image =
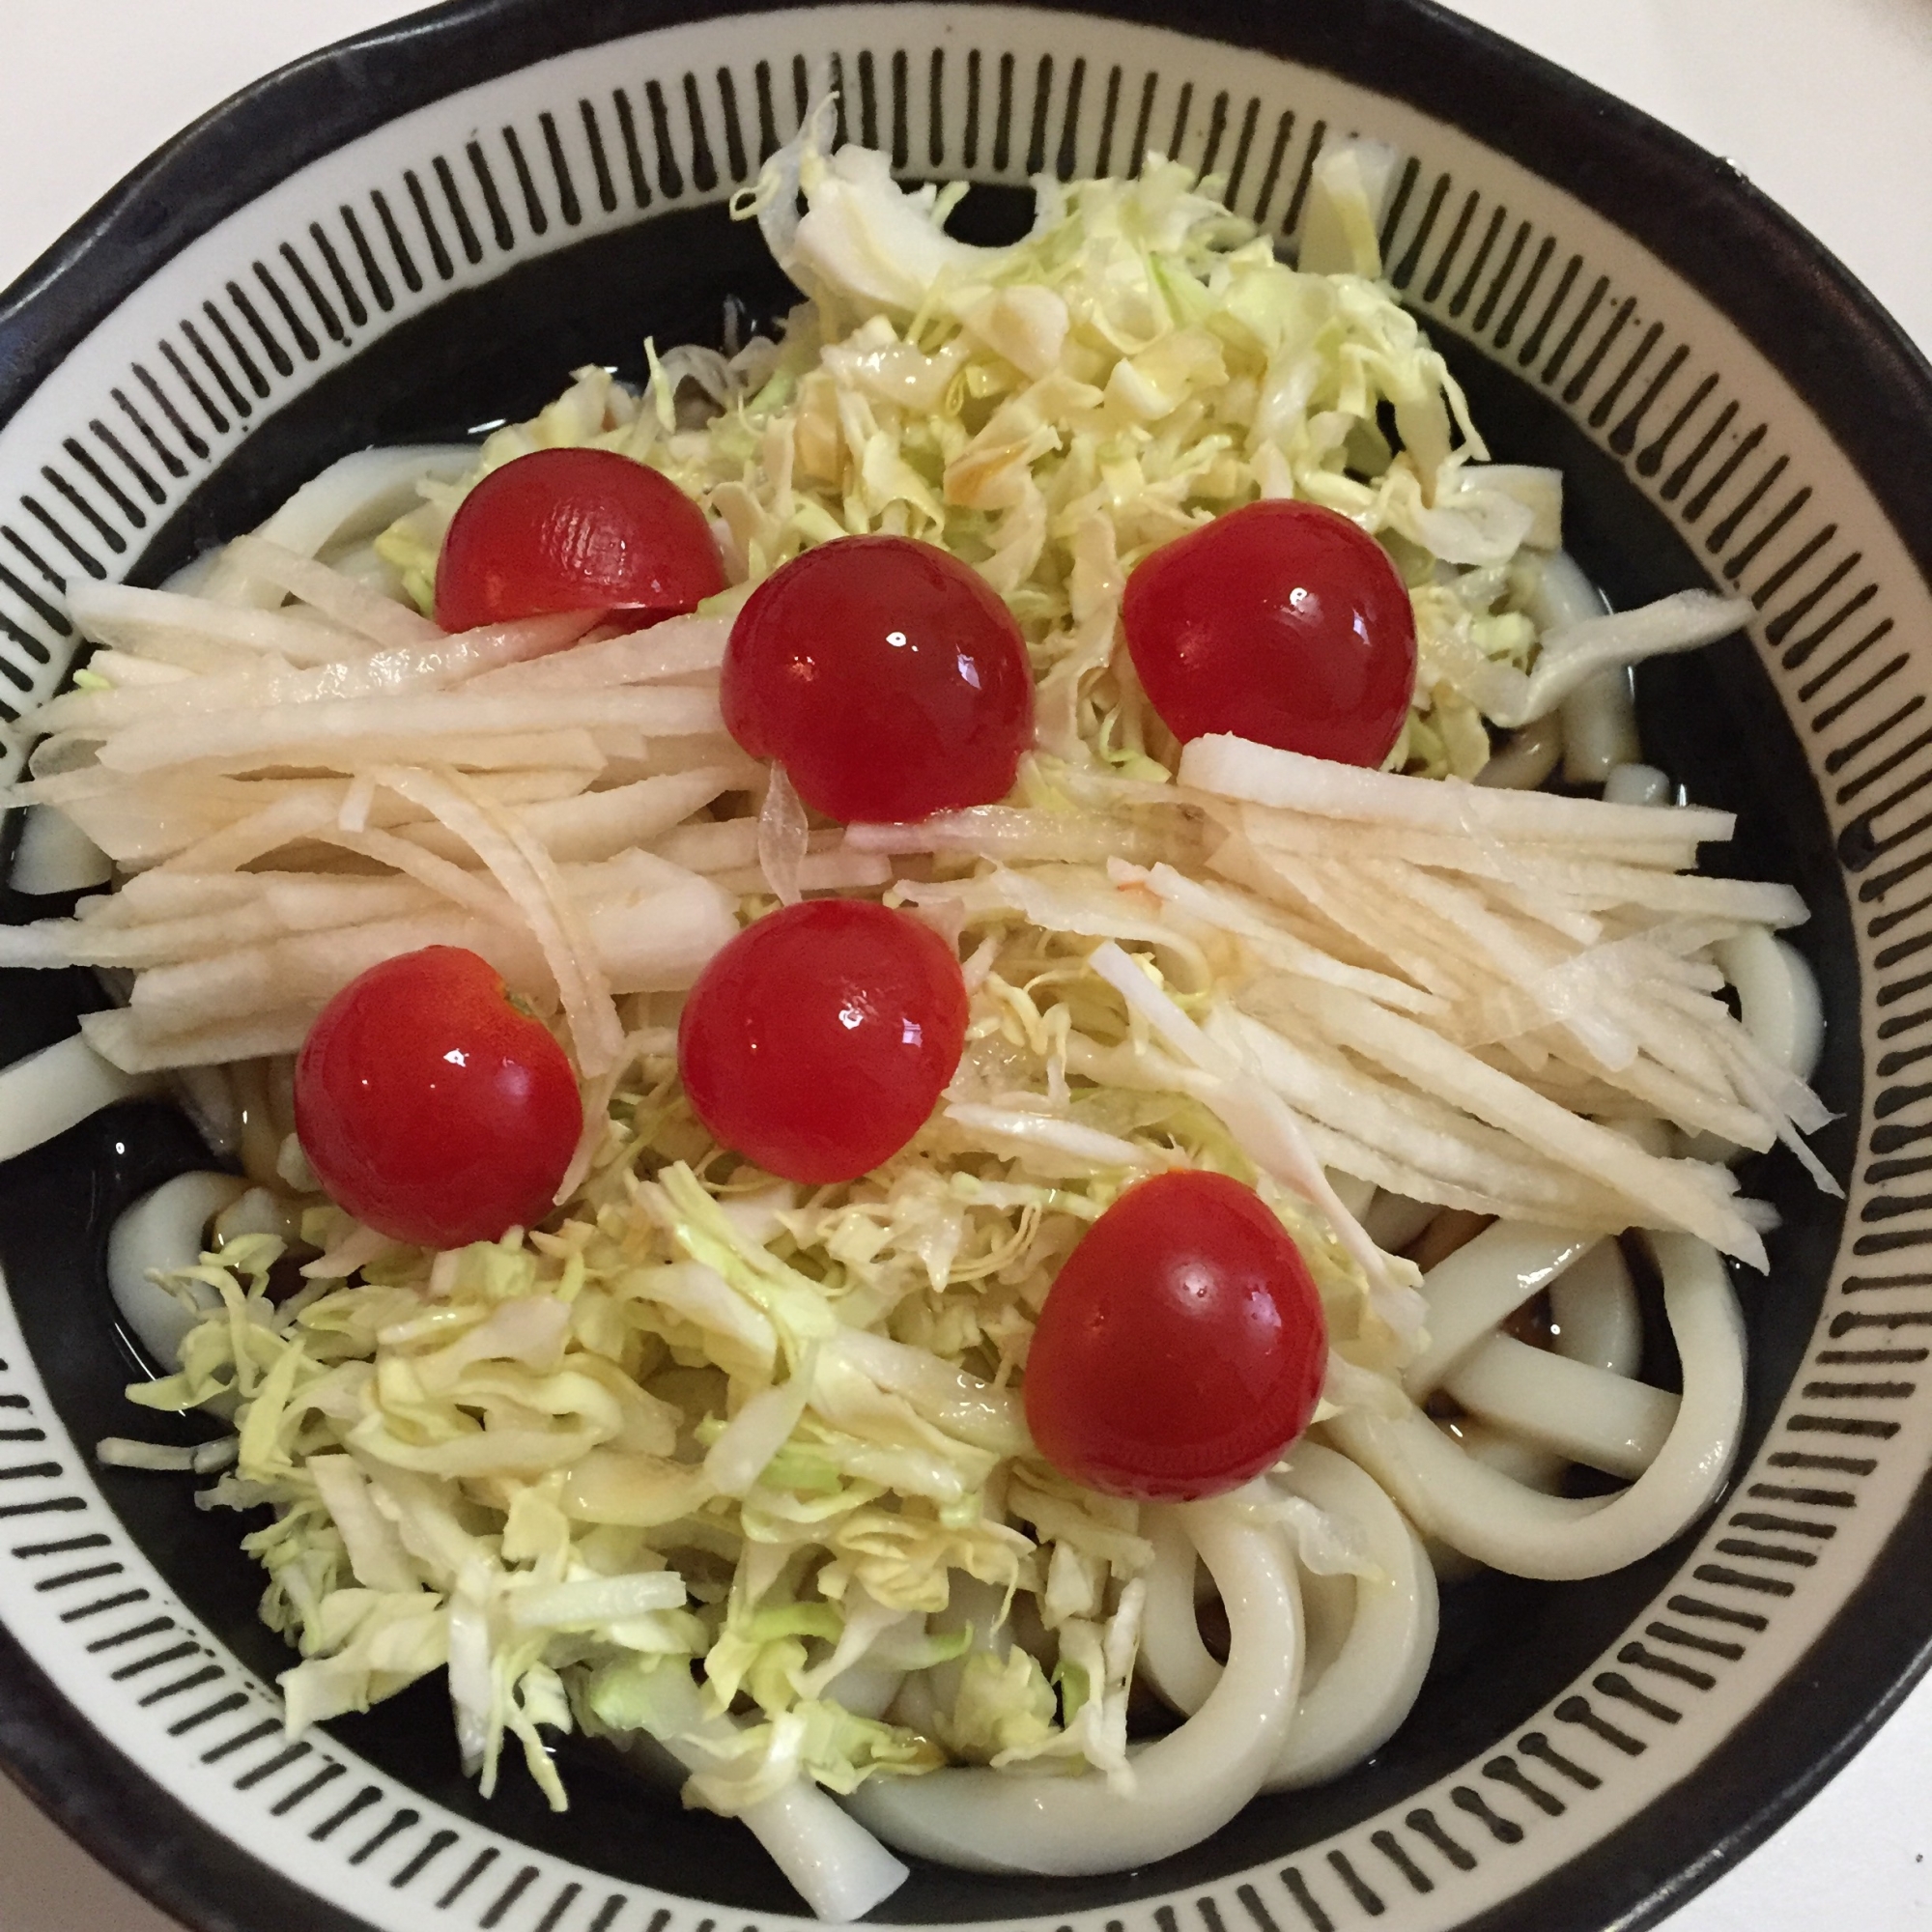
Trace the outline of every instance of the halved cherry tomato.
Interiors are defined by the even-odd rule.
[[[550,448],[516,459],[488,473],[460,504],[443,543],[436,580],[436,621],[450,632],[554,612],[605,609],[641,622],[688,611],[725,587],[724,570],[702,511],[662,472],[611,451],[587,448]]]
[[[1121,611],[1129,651],[1147,696],[1167,726],[1182,741],[1212,733],[1230,733],[1274,747],[1365,767],[1378,767],[1396,742],[1409,708],[1416,671],[1416,632],[1408,592],[1385,550],[1348,519],[1313,503],[1270,499],[1236,509],[1149,554],[1130,574]]]
[[[813,1185],[853,1179],[895,1153],[925,1121],[961,1058],[969,1005],[962,975],[951,947],[909,916],[863,901],[826,899],[796,905],[756,920],[714,957],[687,999],[679,1030],[679,1067],[692,1107],[716,1138],[773,1174]]]
[[[941,810],[992,803],[1009,791],[1033,733],[1033,685],[1023,639],[1006,604],[977,573],[937,547],[888,534],[837,539],[801,554],[759,585],[736,617],[724,667],[721,696],[726,726],[747,753],[782,763],[805,803],[841,821],[908,821]]]
[[[1276,1217],[1250,1188],[1218,1174],[1177,1170],[1133,1185],[1094,1224],[1062,1266],[1048,1293],[1030,1347],[1023,1388],[1028,1424],[1040,1454],[1074,1481],[1105,1492],[1150,1500],[1181,1500],[1220,1493],[1267,1469],[1306,1428],[1317,1404],[1326,1365],[1326,1329],[1321,1305],[1307,1264]]]
[[[495,968],[468,950],[438,945],[391,959],[367,970],[329,1001],[308,1034],[295,1069],[295,1114],[299,1144],[330,1198],[359,1220],[397,1240],[442,1250],[497,1237],[512,1226],[528,1227],[546,1216],[577,1145],[582,1117],[577,1083],[563,1049],[540,1022],[513,1003]]]

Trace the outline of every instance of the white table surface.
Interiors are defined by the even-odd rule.
[[[1458,0],[1458,9],[1636,103],[1730,159],[1827,242],[1928,351],[1932,351],[1932,0]],[[385,0],[0,0],[0,286],[7,284],[145,153],[255,75],[328,42],[412,11]],[[1932,1681],[1927,1680],[1845,1772],[1794,1820],[1668,1922],[1668,1932],[1896,1932],[1932,1925]],[[73,1846],[0,1778],[0,1932],[167,1932],[174,1925]]]

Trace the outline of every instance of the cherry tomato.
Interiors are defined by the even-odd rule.
[[[1178,1170],[1135,1184],[1094,1224],[1059,1271],[1046,1298],[1029,1351],[1024,1387],[1027,1419],[1037,1448],[1060,1471],[1093,1490],[1148,1500],[1187,1500],[1230,1490],[1269,1467],[1309,1424],[1321,1391],[1327,1355],[1324,1315],[1307,1264],[1280,1222],[1251,1189],[1222,1175]]]
[[[497,1237],[512,1226],[529,1227],[547,1215],[582,1131],[582,1109],[577,1083],[562,1048],[540,1022],[514,1005],[495,968],[465,948],[434,946],[385,961],[363,973],[330,1000],[310,1030],[297,1064],[294,1094],[298,1139],[331,1199],[369,1226],[400,1241],[442,1250]]]
[[[1274,747],[1356,765],[1378,768],[1394,745],[1409,709],[1416,669],[1416,636],[1410,597],[1386,551],[1349,520],[1317,504],[1267,499],[1229,513],[1151,553],[1130,574],[1121,611],[1129,651],[1147,695],[1166,725],[1181,740],[1226,732]]]
[[[943,810],[991,803],[1008,793],[1032,736],[1033,685],[1022,635],[1003,601],[974,571],[935,547],[892,535],[840,538],[801,554],[758,585],[736,618],[724,666],[721,694],[726,727],[751,755],[780,761],[806,804],[841,821],[907,821]]]
[[[514,460],[488,473],[461,503],[445,537],[436,580],[436,621],[450,632],[558,611],[607,609],[646,621],[687,611],[725,587],[724,573],[703,514],[695,502],[659,471],[610,450],[552,447]]]
[[[865,901],[828,899],[792,906],[755,921],[713,958],[687,1000],[679,1031],[679,1065],[687,1096],[711,1134],[771,1173],[812,1185],[849,1180],[876,1167],[902,1147],[926,1120],[957,1065],[963,1046],[969,1002],[957,960],[944,940],[907,916]]]

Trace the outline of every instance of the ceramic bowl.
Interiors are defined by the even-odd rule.
[[[1804,1800],[1916,1675],[1932,1625],[1927,1346],[1932,1339],[1932,372],[1840,269],[1728,168],[1580,82],[1417,0],[1260,8],[1245,0],[1095,0],[1095,5],[706,5],[703,0],[474,0],[367,36],[270,78],[206,120],[133,176],[12,294],[0,327],[0,710],[46,695],[70,665],[65,588],[87,577],[156,582],[208,542],[246,527],[327,460],[367,442],[455,435],[531,412],[587,360],[639,374],[641,340],[716,339],[726,298],[768,316],[788,294],[726,202],[796,126],[813,69],[834,62],[846,132],[889,151],[900,173],[989,183],[965,218],[988,235],[1017,221],[1029,175],[1118,172],[1154,149],[1225,176],[1234,205],[1292,242],[1323,141],[1361,131],[1403,152],[1383,242],[1393,281],[1451,357],[1498,453],[1565,469],[1571,547],[1620,605],[1697,583],[1745,593],[1758,611],[1747,638],[1645,674],[1647,752],[1745,825],[1731,864],[1801,887],[1831,1028],[1820,1089],[1840,1117],[1819,1145],[1850,1198],[1832,1203],[1775,1159],[1746,1177],[1782,1209],[1770,1278],[1743,1284],[1753,1346],[1746,1454],[1719,1511],[1671,1548],[1613,1577],[1557,1587],[1482,1577],[1448,1593],[1442,1647],[1411,1720],[1374,1760],[1323,1789],[1259,1801],[1212,1840],[1166,1862],[1102,1879],[1044,1883],[921,1868],[880,1918],[1131,1932],[1561,1932],[1654,1919]],[[91,1444],[128,1426],[119,1392],[135,1366],[101,1280],[104,1233],[119,1205],[203,1155],[180,1117],[153,1103],[103,1114],[0,1174],[0,1758],[63,1823],[170,1911],[196,1926],[691,1932],[781,1924],[800,1905],[739,1829],[641,1788],[594,1754],[572,1752],[573,1810],[554,1817],[520,1776],[485,1804],[462,1777],[438,1685],[294,1743],[284,1739],[272,1678],[288,1657],[253,1617],[261,1578],[182,1480],[95,1467]],[[0,1058],[71,1032],[85,976],[11,977],[0,1004]]]

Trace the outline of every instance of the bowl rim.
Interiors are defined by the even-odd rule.
[[[1932,448],[1908,431],[1932,416],[1932,359],[1830,249],[1736,167],[1642,110],[1435,0],[1362,0],[1299,12],[1292,33],[1242,0],[1193,0],[1188,31],[1235,46],[1276,52],[1417,108],[1525,165],[1613,222],[1718,306],[1806,400],[1866,478],[1925,580],[1932,583],[1932,531],[1916,513],[1932,495]],[[123,178],[0,295],[0,424],[104,314],[201,235],[319,156],[408,112],[539,61],[647,31],[716,17],[832,4],[833,0],[581,0],[566,12],[527,0],[447,0],[327,45],[270,72],[208,110]],[[1023,0],[1037,11],[1083,14],[1157,27],[1170,25],[1163,0]],[[1498,65],[1524,82],[1477,113],[1475,85]],[[288,109],[300,102],[300,134],[291,141]]]
[[[1432,0],[1362,0],[1298,12],[1292,25],[1243,0],[1193,0],[1185,29],[1195,37],[1279,54],[1424,112],[1524,166],[1614,224],[1724,313],[1801,397],[1861,473],[1922,579],[1932,584],[1932,529],[1920,513],[1932,491],[1932,362],[1850,271],[1735,168],[1633,106]],[[322,48],[254,82],[204,115],[130,172],[0,296],[0,424],[7,422],[90,330],[192,242],[304,166],[402,115],[556,55],[691,21],[832,4],[830,0],[585,0],[566,11],[532,0],[453,0]],[[1562,1868],[1467,1922],[1468,1932],[1595,1932],[1604,1922],[1594,1875],[1613,1867],[1650,1874],[1620,1924],[1653,1925],[1772,1833],[1851,1757],[1932,1663],[1932,1629],[1912,1587],[1932,1567],[1932,1477],[1926,1477],[1843,1608],[1793,1671],[1759,1700],[1699,1769],[1700,1804],[1661,1798]],[[271,1913],[313,1932],[358,1932],[364,1923],[222,1836],[95,1731],[0,1626],[0,1769],[99,1860],[170,1914],[213,1932],[249,1932]],[[1023,0],[1027,8],[1171,27],[1162,0]]]

